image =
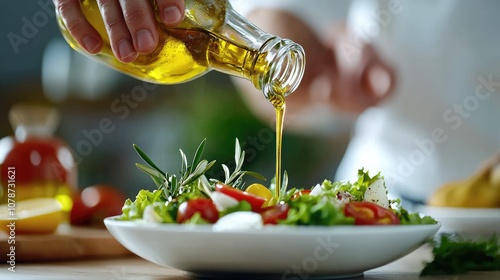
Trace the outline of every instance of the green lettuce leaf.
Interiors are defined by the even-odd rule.
[[[322,183],[325,193],[335,197],[339,191],[351,193],[354,201],[363,201],[364,197],[364,194],[369,186],[376,181],[383,178],[379,172],[375,176],[371,177],[369,176],[369,172],[359,168],[357,181],[353,183],[346,181],[342,181],[334,182],[326,180]]]
[[[341,208],[334,204],[331,199],[321,196],[314,196],[306,195],[298,197],[296,200],[291,200],[287,202],[290,208],[286,219],[279,221],[280,224],[293,225],[345,225],[354,223],[354,219],[349,217],[345,217]]]

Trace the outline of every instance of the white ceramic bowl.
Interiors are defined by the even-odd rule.
[[[440,232],[445,233],[456,233],[462,235],[463,237],[475,239],[480,238],[488,238],[495,234],[500,238],[500,209],[496,208],[468,208],[421,206],[416,210],[420,213],[428,215],[439,221],[442,225]]]
[[[306,226],[295,227],[287,226],[265,226],[264,229],[228,232],[214,232],[211,225],[151,224],[116,220],[116,217],[108,217],[104,222],[111,234],[123,245],[137,255],[156,264],[176,268],[200,276],[210,276],[221,277],[238,273],[241,280],[243,275],[266,275],[283,279],[298,279],[330,277],[347,277],[360,275],[365,271],[387,264],[413,251],[436,234],[441,225],[355,226],[336,226],[332,227]]]

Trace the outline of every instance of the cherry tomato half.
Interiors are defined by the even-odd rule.
[[[252,209],[252,211],[256,212],[260,212],[262,211],[262,207],[266,201],[266,199],[240,190],[230,186],[221,183],[217,183],[215,186],[215,190],[227,195],[239,201],[246,201],[251,205]]]
[[[286,204],[277,204],[272,206],[263,208],[265,209],[261,214],[263,221],[264,224],[277,224],[278,220],[282,220],[287,218],[289,209],[289,206]]]
[[[309,195],[311,192],[312,191],[308,189],[306,190],[301,190],[293,194],[293,196],[291,198],[292,201],[297,200],[295,199],[299,199],[297,198],[304,195]]]
[[[176,220],[178,223],[182,223],[189,219],[196,213],[200,213],[201,217],[206,221],[210,223],[214,223],[219,219],[219,214],[214,203],[210,199],[206,198],[197,198],[187,201],[183,202],[179,207]]]
[[[344,215],[348,217],[354,217],[356,225],[391,225],[400,224],[400,221],[396,214],[390,210],[373,203],[369,202],[350,202],[345,205],[344,210]]]

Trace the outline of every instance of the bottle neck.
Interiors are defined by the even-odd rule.
[[[257,54],[253,64],[252,74],[250,78],[256,88],[262,90],[265,97],[269,100],[273,99],[277,96],[287,96],[296,90],[299,85],[305,70],[305,56],[303,48],[299,45],[287,39],[282,39],[278,37],[272,37],[261,46]]]
[[[287,96],[297,89],[303,76],[305,69],[305,56],[304,51],[301,46],[287,39],[282,39],[278,37],[273,37],[269,35],[260,39],[265,39],[262,44],[255,50],[242,48],[230,43],[226,43],[222,46],[219,40],[215,40],[210,43],[214,46],[208,56],[208,63],[210,67],[224,73],[235,76],[245,78],[251,81],[255,88],[262,91],[266,99],[271,100],[277,96]]]
[[[37,125],[20,125],[16,127],[15,132],[15,137],[18,141],[22,142],[31,137],[46,138],[51,138],[53,135],[53,130],[50,128],[45,126]]]
[[[9,112],[9,120],[15,132],[15,136],[18,141],[23,141],[32,136],[48,138],[52,136],[59,122],[59,113],[55,108],[35,105],[23,104],[15,104]]]
[[[303,48],[290,40],[277,37],[267,33],[255,26],[231,8],[230,4],[226,2],[225,18],[224,23],[210,30],[214,34],[218,34],[211,41],[208,54],[208,63],[210,67],[224,73],[245,78],[251,81],[256,88],[262,91],[266,99],[270,100],[277,96],[286,96],[292,93],[298,86],[303,76],[305,69],[305,54]]]

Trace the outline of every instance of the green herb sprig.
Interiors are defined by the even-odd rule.
[[[431,242],[433,248],[432,252],[434,256],[434,260],[426,265],[422,271],[420,276],[435,275],[453,275],[464,274],[470,271],[491,271],[500,270],[500,242],[497,236],[493,235],[490,239],[473,241],[474,240],[466,240],[462,237],[442,234],[438,242],[435,241]]]
[[[228,166],[222,163],[222,168],[223,168],[225,176],[224,184],[232,186],[236,188],[242,189],[244,187],[244,183],[242,179],[245,175],[248,175],[264,181],[267,180],[262,175],[256,172],[250,171],[241,171],[245,158],[245,151],[241,149],[241,147],[238,139],[236,139],[235,144],[235,153],[234,157],[236,166],[233,172],[231,173]],[[212,182],[217,182],[217,179],[212,179],[211,178]]]
[[[289,179],[286,171],[285,169],[282,176],[282,180],[280,189],[279,196],[277,199],[278,202],[284,201],[288,201],[287,198],[290,199],[289,195],[288,191],[287,193]],[[271,181],[270,187],[269,188],[274,197],[275,195],[276,197],[276,177],[274,177]]]
[[[169,174],[163,171],[135,144],[133,146],[136,151],[139,155],[149,166],[144,165],[136,162],[136,166],[141,170],[149,175],[159,190],[163,190],[164,196],[168,201],[184,193],[189,193],[194,191],[199,186],[195,182],[211,168],[215,164],[215,160],[210,162],[201,159],[206,143],[206,139],[204,139],[197,148],[193,159],[190,166],[188,163],[187,158],[184,152],[180,149],[181,157],[181,166],[180,177],[176,174]]]

